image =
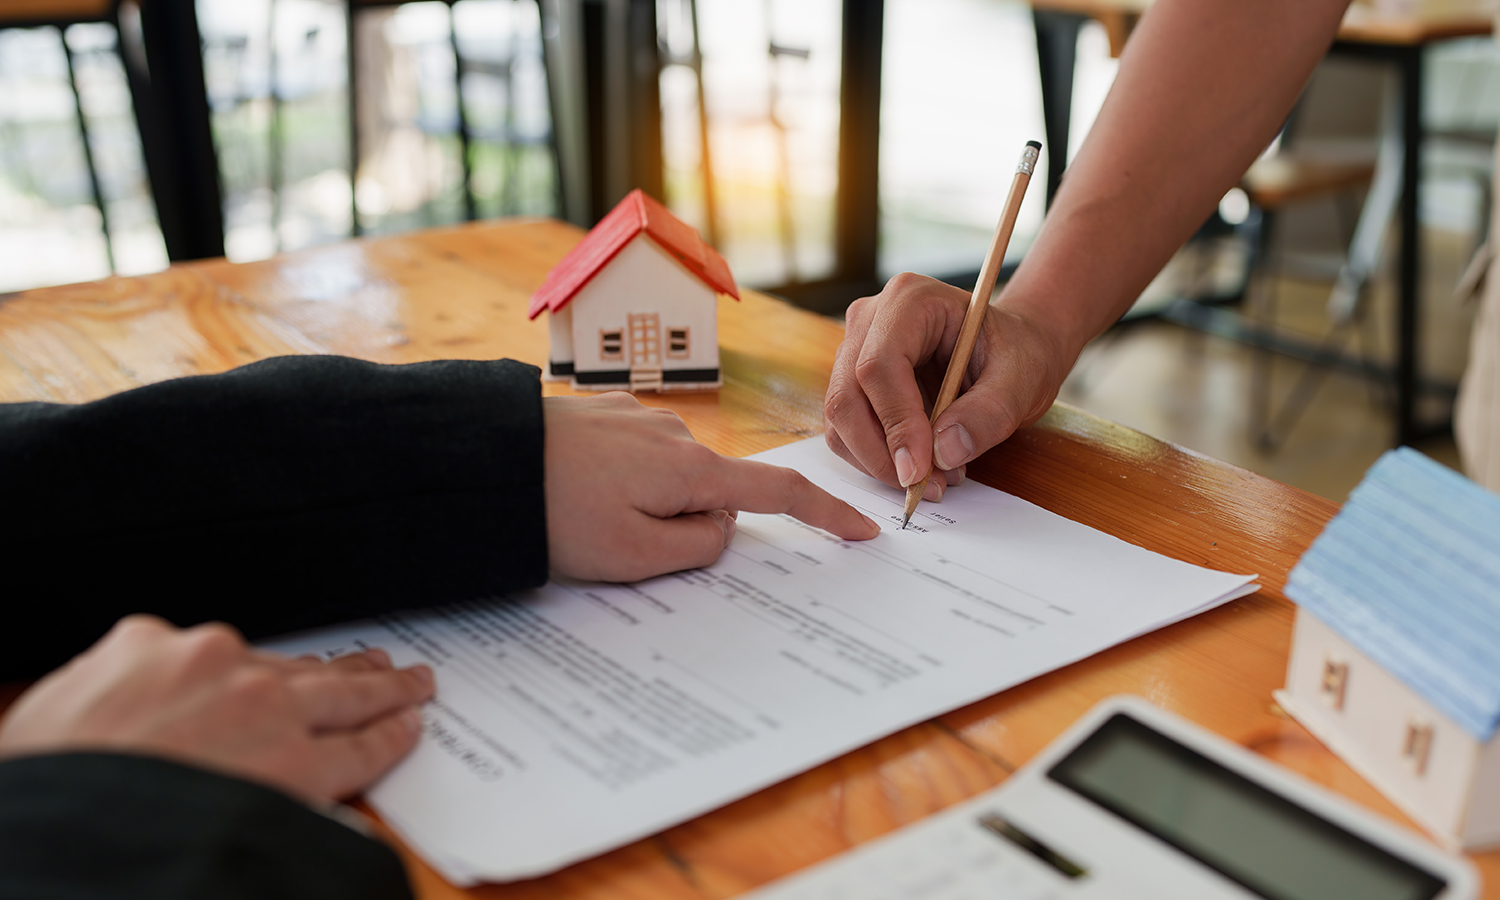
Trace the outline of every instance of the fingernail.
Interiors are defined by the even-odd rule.
[[[726,514],[724,519],[725,539],[725,547],[728,547],[732,541],[737,531],[737,520],[731,515]]]
[[[962,424],[955,424],[940,430],[937,434],[934,445],[934,454],[937,467],[944,469],[953,469],[965,464],[970,460],[974,453],[974,442]]]
[[[867,516],[862,516],[868,527],[868,532],[872,537],[878,534],[881,530],[879,524]]]
[[[928,482],[923,494],[923,499],[930,502],[936,502],[941,500],[945,489],[938,479],[934,478]]]
[[[905,447],[900,447],[893,454],[893,461],[896,467],[899,483],[904,487],[909,487],[916,479],[915,465],[910,453]]]
[[[946,472],[947,481],[949,487],[961,484],[966,478],[966,466],[960,466],[952,470]]]
[[[421,710],[416,707],[411,707],[403,711],[399,716],[401,723],[411,731],[420,731],[423,727],[423,718]]]

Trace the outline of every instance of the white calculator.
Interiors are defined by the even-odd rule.
[[[1123,696],[1103,701],[1002,785],[978,797],[745,896],[759,900],[1067,900],[1073,898],[1243,900],[1468,900],[1478,897],[1479,878],[1468,860],[1442,852],[1422,837],[1381,820],[1332,793],[1139,698]]]

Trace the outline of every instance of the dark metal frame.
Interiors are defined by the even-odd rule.
[[[1402,189],[1398,210],[1400,237],[1396,318],[1397,357],[1392,378],[1396,395],[1395,442],[1402,445],[1450,432],[1452,425],[1450,416],[1437,423],[1420,422],[1417,406],[1420,394],[1435,392],[1452,395],[1452,386],[1429,385],[1421,380],[1419,349],[1421,262],[1419,220],[1423,141],[1421,114],[1425,56],[1423,45],[1382,45],[1336,41],[1329,52],[1352,57],[1386,62],[1396,66],[1401,86],[1402,140]]]
[[[55,26],[61,34],[70,25],[100,21],[113,26],[132,98],[148,180],[169,259],[177,261],[223,256],[224,237],[220,184],[211,131],[194,3],[181,0],[139,3],[130,0],[112,5],[106,17],[60,18],[41,17],[1,21],[0,28]],[[94,162],[77,88],[72,53],[62,37],[94,199],[105,222],[106,247],[109,243],[108,212]]]
[[[1042,98],[1044,127],[1048,150],[1048,164],[1045,199],[1049,209],[1058,189],[1066,166],[1070,138],[1071,108],[1079,31],[1089,18],[1081,14],[1035,9],[1033,13]]]
[[[75,100],[75,118],[89,179],[92,199],[100,215],[107,263],[111,273],[117,270],[115,259],[108,207],[103,194],[79,91],[73,49],[68,45],[65,27],[59,29],[59,37],[66,61],[69,86]]]
[[[116,8],[115,25],[121,36],[122,53],[142,138],[142,148],[161,229],[169,257],[174,261],[218,257],[224,254],[224,230],[221,186],[211,128],[201,52],[201,40],[193,2],[178,0],[171,2],[143,2],[138,5],[143,54],[132,52],[124,43],[133,37],[119,24],[121,6]]]

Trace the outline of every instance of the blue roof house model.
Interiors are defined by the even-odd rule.
[[[1414,450],[1405,447],[1382,455],[1291,573],[1285,593],[1300,606],[1286,689],[1277,694],[1284,708],[1416,819],[1452,844],[1473,847],[1500,842],[1500,753],[1493,740],[1500,722],[1500,497]]]

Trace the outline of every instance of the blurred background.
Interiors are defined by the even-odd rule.
[[[506,216],[555,216],[588,227],[633,186],[657,195],[723,252],[739,281],[832,316],[905,269],[972,286],[1023,142],[1039,138],[1052,184],[1090,129],[1145,0],[468,0],[400,3],[331,0],[0,0],[0,292],[164,269],[171,261],[221,255],[242,262],[337,240]],[[1500,118],[1500,64],[1486,3],[1446,3],[1442,14],[1464,24],[1393,45],[1358,31],[1360,16],[1426,16],[1418,0],[1353,7],[1351,29],[1318,70],[1282,136],[1123,322],[1089,349],[1062,394],[1065,401],[1339,500],[1392,442],[1408,442],[1456,465],[1447,420],[1473,311],[1460,290],[1465,271],[1488,235],[1494,138]],[[1415,258],[1420,369],[1401,392],[1398,275]],[[1414,252],[1400,246],[1401,140],[1420,150]],[[1008,260],[1023,258],[1045,215],[1048,179],[1038,178],[1023,209]]]

